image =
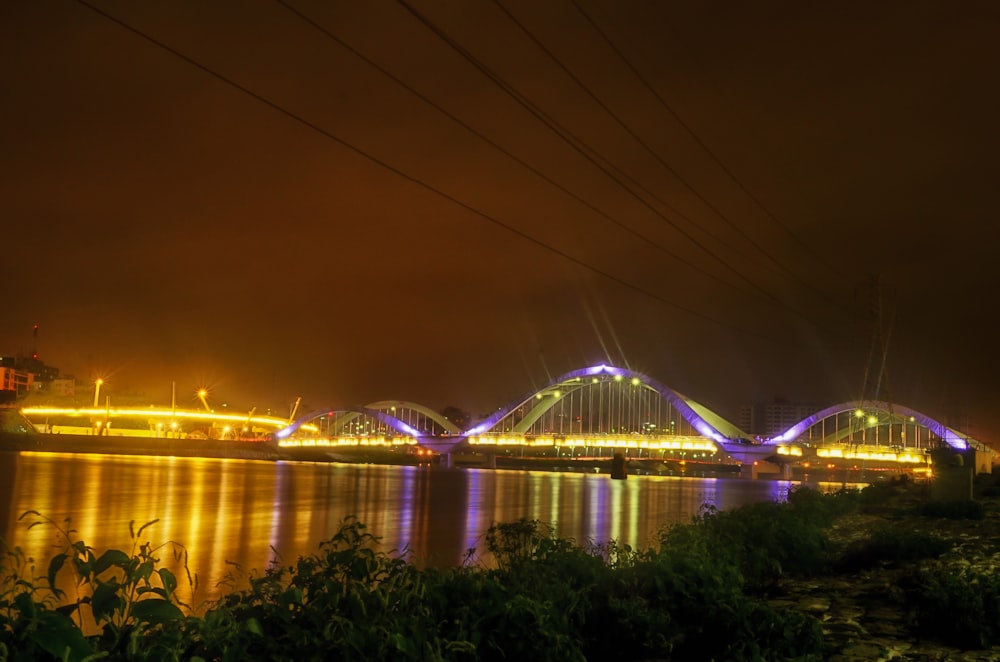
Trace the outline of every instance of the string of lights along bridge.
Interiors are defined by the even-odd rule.
[[[498,409],[483,421],[463,425],[428,407],[413,402],[386,400],[355,407],[322,409],[299,414],[296,407],[290,418],[210,411],[202,394],[203,410],[193,411],[159,407],[62,409],[37,407],[23,410],[28,418],[54,432],[52,421],[75,421],[82,427],[104,427],[103,434],[175,437],[190,435],[235,441],[272,435],[276,445],[294,456],[295,450],[359,446],[411,447],[426,452],[539,453],[575,458],[608,456],[619,451],[630,457],[743,462],[768,460],[801,461],[808,458],[891,462],[914,465],[925,463],[932,448],[988,451],[982,443],[908,406],[878,401],[836,403],[813,414],[770,439],[758,439],[706,407],[649,376],[619,367],[600,365],[572,371]]]

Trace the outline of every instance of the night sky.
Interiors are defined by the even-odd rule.
[[[998,92],[1000,5],[984,2],[622,2],[618,0],[427,0],[344,2],[94,2],[100,13],[75,0],[16,0],[0,3],[0,209],[4,286],[0,355],[32,351],[35,322],[39,358],[86,382],[101,376],[111,397],[138,392],[168,403],[172,381],[193,407],[198,386],[232,407],[285,410],[301,395],[304,407],[343,406],[393,398],[484,413],[572,369],[605,361],[647,373],[735,421],[740,404],[775,399],[826,405],[875,395],[916,409],[989,442],[1000,440],[997,335]]]

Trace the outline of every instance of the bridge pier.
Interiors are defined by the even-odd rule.
[[[790,464],[778,464],[763,460],[755,460],[751,462],[746,462],[741,465],[741,477],[750,480],[754,480],[758,479],[760,475],[776,475],[783,480],[791,480],[792,476],[792,468]]]
[[[933,471],[933,477],[931,483],[931,499],[937,501],[969,501],[973,499],[973,483],[975,467],[976,450],[962,452],[947,448],[935,450],[931,452]]]

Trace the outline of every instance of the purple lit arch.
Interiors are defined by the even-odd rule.
[[[814,425],[826,419],[843,413],[860,411],[867,412],[875,411],[885,413],[892,411],[893,415],[892,423],[914,423],[926,428],[952,447],[959,450],[965,450],[975,443],[968,435],[963,435],[922,413],[904,406],[894,405],[881,401],[869,401],[863,402],[855,401],[837,404],[817,412],[797,423],[781,434],[771,439],[771,443],[791,443],[797,441],[801,435]],[[875,427],[866,422],[864,427]]]
[[[606,365],[599,365],[573,371],[558,377],[541,390],[532,392],[502,408],[486,419],[462,434],[466,436],[480,435],[488,432],[508,415],[517,409],[533,402],[537,402],[515,428],[513,432],[522,432],[526,430],[562,398],[544,398],[537,400],[538,395],[558,390],[573,389],[577,386],[577,380],[605,375],[629,380],[636,379],[644,386],[651,389],[671,404],[686,421],[700,434],[720,443],[745,438],[747,434],[714,412],[654,379],[642,373]],[[578,387],[586,387],[590,383],[579,381]]]

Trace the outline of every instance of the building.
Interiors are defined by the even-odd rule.
[[[36,357],[0,356],[0,401],[7,402],[12,402],[23,397],[32,390],[47,388],[60,376],[58,368],[46,365]]]
[[[51,394],[58,397],[75,397],[76,393],[76,382],[74,378],[68,377],[63,377],[52,380],[49,389]]]
[[[28,393],[32,387],[34,380],[34,374],[19,370],[13,367],[8,367],[0,363],[0,402],[12,402],[22,397]]]
[[[818,411],[820,407],[813,405],[788,403],[785,399],[777,398],[770,404],[764,404],[758,403],[742,406],[740,410],[739,425],[742,430],[763,438],[769,438],[782,433],[795,424]]]

